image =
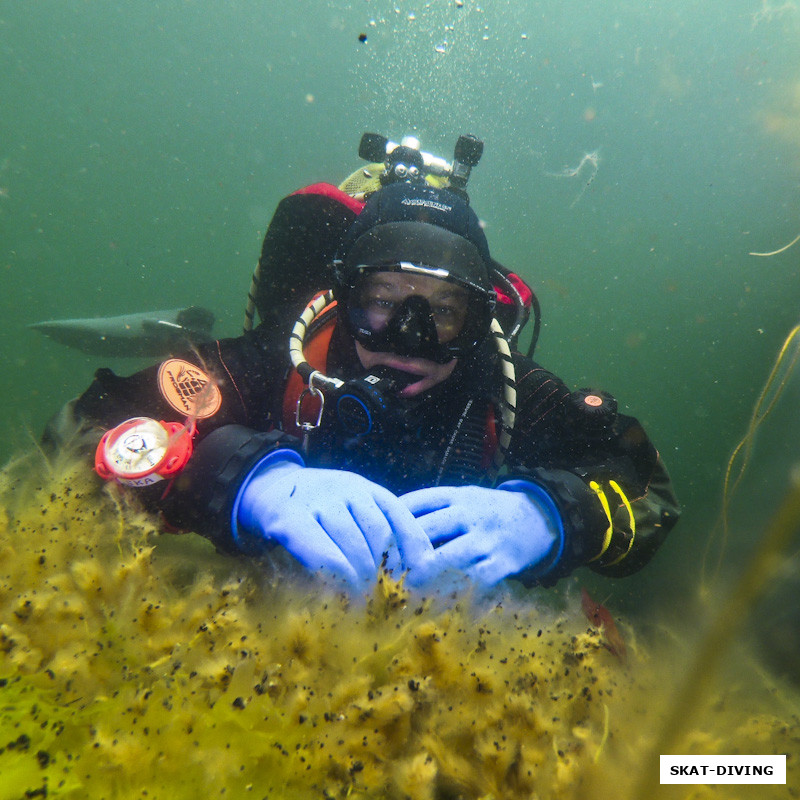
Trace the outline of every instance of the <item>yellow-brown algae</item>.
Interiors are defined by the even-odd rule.
[[[76,463],[49,468],[33,460],[0,473],[0,775],[0,800],[25,797],[159,798],[206,797],[480,799],[625,797],[635,783],[640,754],[655,740],[679,659],[640,644],[625,666],[611,654],[581,613],[577,590],[571,592],[566,612],[547,609],[547,592],[505,594],[490,606],[471,603],[468,597],[421,599],[384,574],[367,604],[351,602],[307,581],[277,580],[276,566],[218,554],[200,536],[160,534],[154,522]],[[788,753],[789,786],[800,785],[797,760],[800,744],[796,699],[744,683],[720,692],[681,742],[686,752]],[[738,797],[737,787],[715,786],[692,796],[686,787],[664,787],[663,797]],[[763,786],[759,798],[786,797],[787,786]]]

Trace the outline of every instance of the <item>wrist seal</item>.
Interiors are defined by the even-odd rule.
[[[233,506],[241,485],[260,461],[271,452],[278,449],[298,449],[298,440],[281,431],[257,432],[240,425],[227,425],[212,432],[196,445],[193,457],[175,482],[173,490],[162,505],[162,510],[168,523],[179,528],[195,530],[208,538],[221,550],[236,551],[231,535],[230,523]]]
[[[547,565],[546,571],[533,576],[536,582],[545,586],[551,586],[580,566],[586,565],[596,557],[603,547],[604,536],[609,524],[595,493],[579,476],[567,471],[538,468],[528,471],[515,473],[504,478],[504,482],[519,479],[532,482],[543,489],[557,509],[564,531],[561,550],[557,559]]]

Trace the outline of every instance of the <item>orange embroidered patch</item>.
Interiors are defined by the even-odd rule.
[[[211,377],[198,367],[182,359],[169,359],[161,364],[158,373],[158,383],[160,392],[169,405],[180,413],[200,419],[205,419],[215,414],[221,406],[222,400],[221,392]]]

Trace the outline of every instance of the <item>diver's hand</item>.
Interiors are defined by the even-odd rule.
[[[427,536],[408,509],[393,493],[357,474],[339,470],[302,467],[296,454],[293,458],[273,460],[247,480],[235,506],[234,537],[241,549],[258,553],[267,541],[281,545],[308,570],[339,579],[354,587],[362,587],[375,580],[386,553],[386,566],[398,575],[410,564],[424,565],[433,555],[433,549]]]
[[[409,492],[400,498],[420,522],[435,548],[436,568],[461,571],[474,581],[484,586],[491,586],[506,578],[527,570],[532,570],[553,556],[563,541],[562,523],[554,504],[540,487],[527,481],[513,480],[494,489],[473,486],[428,488]]]

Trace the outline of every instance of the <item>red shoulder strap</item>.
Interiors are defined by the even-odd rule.
[[[339,202],[357,215],[360,213],[364,206],[364,201],[358,200],[352,197],[332,184],[321,182],[299,189],[292,193],[293,195],[310,194],[319,195],[333,199]]]

